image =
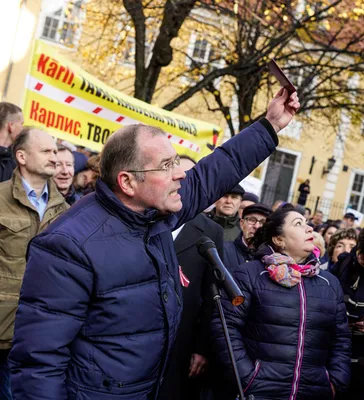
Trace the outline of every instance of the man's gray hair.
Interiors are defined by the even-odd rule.
[[[72,151],[69,147],[62,144],[57,144],[57,147],[58,153],[61,152],[69,152],[72,156],[73,160],[75,160],[74,153]]]
[[[103,148],[100,161],[100,172],[101,178],[108,186],[111,190],[115,190],[118,187],[117,182],[117,177],[120,171],[135,170],[142,170],[148,161],[143,158],[138,143],[138,137],[143,132],[147,132],[153,136],[160,135],[166,135],[162,129],[155,127],[138,124],[136,125],[131,125],[120,129],[110,136]],[[140,181],[144,180],[144,173],[135,173],[136,179]]]

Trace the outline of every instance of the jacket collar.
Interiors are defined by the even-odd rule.
[[[12,186],[13,186],[12,190],[14,199],[18,200],[20,203],[29,208],[35,209],[28,199],[27,194],[22,182],[22,178],[18,167],[14,171],[12,177]],[[59,192],[55,184],[52,179],[47,179],[48,194],[48,198],[47,209],[64,203],[64,198]]]
[[[13,148],[9,147],[0,146],[0,156],[3,160],[7,159],[12,160],[12,149]]]
[[[74,186],[75,185],[71,185],[68,192],[64,197],[66,201],[69,205],[72,205],[82,197],[82,195],[78,192],[76,190]]]
[[[194,218],[186,223],[174,242],[176,253],[178,254],[189,248],[196,246],[197,240],[204,234],[205,227],[202,220],[203,216],[199,215]]]
[[[23,186],[27,196],[28,198],[33,192],[35,196],[35,190],[34,190],[29,183],[29,182],[26,181],[24,177],[21,177]],[[47,203],[48,203],[49,195],[48,184],[46,183],[40,196],[40,198],[43,198],[44,202]]]
[[[148,230],[148,235],[151,236],[155,235],[165,230],[169,229],[169,221],[174,215],[164,216],[158,215],[158,210],[154,209],[149,209],[143,214],[138,213],[125,206],[120,200],[101,179],[98,179],[96,183],[95,193],[97,201],[109,212],[119,218],[130,227],[133,229],[144,231]]]
[[[216,215],[216,211],[214,208],[211,213],[212,219],[224,228],[231,228],[236,226],[239,220],[239,214],[237,213],[233,216],[218,216]]]
[[[252,256],[254,252],[255,251],[244,244],[246,243],[243,243],[243,233],[241,232],[234,241],[235,244],[239,251],[245,256]]]

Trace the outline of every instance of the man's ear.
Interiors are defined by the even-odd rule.
[[[24,150],[19,149],[16,153],[16,159],[18,163],[19,164],[23,166],[26,164],[26,154]]]
[[[14,128],[13,129],[13,124],[12,122],[8,122],[6,125],[6,126],[8,133],[12,134],[10,133],[12,133]]]
[[[120,191],[128,196],[133,197],[134,195],[135,188],[136,182],[135,178],[131,173],[124,171],[120,171],[117,177],[117,181]]]
[[[241,230],[243,230],[243,228],[245,224],[245,222],[243,218],[241,218],[239,222]]]

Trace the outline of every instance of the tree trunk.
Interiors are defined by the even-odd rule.
[[[147,67],[145,79],[142,80],[145,88],[145,95],[143,100],[149,103],[151,102],[160,74],[162,67],[168,66],[171,62],[173,57],[173,50],[171,46],[171,42],[178,34],[180,28],[197,2],[197,0],[168,0],[166,4],[163,19],[158,36],[153,49],[153,54],[149,66]],[[138,80],[139,76],[136,76],[136,80]]]
[[[239,131],[246,127],[250,125],[253,119],[252,114],[254,104],[254,100],[259,90],[261,77],[260,73],[256,71],[255,73],[253,72],[246,75],[244,74],[237,76],[237,87],[236,92],[238,104],[239,116]]]
[[[134,84],[134,96],[139,99],[145,99],[145,93],[145,56],[146,32],[145,17],[143,7],[142,0],[124,0],[124,4],[125,8],[130,15],[134,24],[135,32],[135,72],[136,78]]]

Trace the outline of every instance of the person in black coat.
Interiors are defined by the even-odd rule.
[[[256,400],[331,399],[335,396],[335,392],[341,392],[347,389],[350,377],[350,364],[351,342],[342,290],[336,277],[325,271],[320,271],[318,259],[314,256],[313,231],[302,215],[291,209],[280,209],[271,215],[265,224],[256,235],[256,245],[261,244],[255,256],[255,261],[244,264],[235,274],[235,278],[245,297],[244,303],[238,307],[234,307],[227,299],[222,300],[239,374],[246,396],[254,395]],[[235,381],[221,324],[218,315],[214,313],[212,328],[215,355],[220,363],[222,376],[233,386]]]
[[[22,128],[24,120],[21,108],[11,103],[5,102],[0,102],[0,182],[6,181],[11,178],[16,165],[12,152],[12,145],[19,134]]]
[[[208,370],[209,332],[213,303],[212,296],[210,292],[211,278],[211,271],[208,264],[197,251],[196,242],[205,235],[214,241],[221,258],[223,257],[223,231],[222,227],[203,214],[200,214],[173,233],[175,250],[180,267],[180,275],[182,287],[183,307],[181,320],[175,344],[159,395],[159,400],[199,400],[203,375]],[[186,171],[194,166],[194,161],[186,156],[181,156],[181,165]]]
[[[344,296],[349,322],[349,326],[352,332],[352,361],[351,366],[352,370],[352,374],[349,393],[342,399],[359,400],[364,399],[364,383],[363,379],[364,375],[364,231],[360,232],[357,246],[352,249],[350,253],[344,253],[340,255],[338,261],[335,265],[332,271],[338,278],[344,291]]]
[[[310,182],[308,178],[306,181],[300,184],[298,191],[300,192],[299,197],[297,203],[303,206],[305,206],[307,199],[307,197],[310,192]]]

